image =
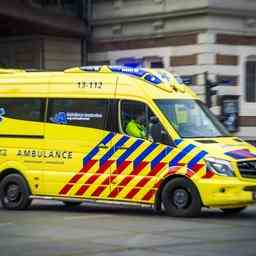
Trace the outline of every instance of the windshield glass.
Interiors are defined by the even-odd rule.
[[[182,138],[187,138],[218,137],[229,136],[228,132],[217,119],[208,109],[203,103],[197,100],[183,99],[165,99],[161,100],[154,100],[162,112],[166,117]]]

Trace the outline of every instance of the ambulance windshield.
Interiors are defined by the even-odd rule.
[[[228,132],[217,119],[208,109],[203,103],[197,100],[183,99],[163,99],[159,100],[154,100],[159,108],[179,134],[182,138],[200,138],[219,137],[223,137],[230,136]]]

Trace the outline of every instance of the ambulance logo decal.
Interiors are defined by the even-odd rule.
[[[66,124],[68,123],[67,118],[67,116],[65,112],[58,112],[60,113],[56,113],[55,116],[50,118],[50,119],[53,123],[60,124]]]

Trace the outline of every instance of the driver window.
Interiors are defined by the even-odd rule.
[[[166,144],[170,144],[171,139],[169,137],[159,120],[148,107],[144,103],[136,101],[126,100],[120,102],[120,131],[132,137],[140,138],[149,140],[152,142]]]

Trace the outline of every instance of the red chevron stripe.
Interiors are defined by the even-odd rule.
[[[75,183],[79,181],[80,179],[80,177],[81,179],[84,174],[83,173],[79,173],[77,174],[71,178],[72,179],[68,182],[71,183]]]
[[[87,161],[89,162],[84,166],[83,167],[80,171],[82,173],[87,173],[93,166],[98,160],[89,160],[91,161]]]
[[[59,193],[60,194],[64,195],[68,193],[73,186],[83,177],[83,175],[91,169],[97,161],[98,160],[90,160],[80,171],[71,178],[67,184],[63,187]]]
[[[161,183],[161,180],[156,183],[155,184],[153,187],[153,188],[157,188],[156,189],[160,187]]]
[[[184,166],[174,166],[170,168],[168,172],[164,177],[165,177],[175,174],[177,171],[178,173],[178,169],[179,170]]]
[[[140,189],[136,188],[133,188],[126,196],[125,198],[127,199],[131,199],[138,193]]]
[[[124,186],[128,185],[128,183],[134,178],[131,176],[127,176],[117,185],[120,186]]]
[[[100,196],[101,193],[106,189],[108,185],[112,183],[117,176],[113,174],[120,174],[127,168],[132,161],[124,161],[123,163],[118,166],[117,167],[112,173],[109,177],[107,177],[93,193],[92,195],[95,196]],[[109,195],[109,197],[113,197],[113,196],[116,192],[115,190],[112,194],[112,191]]]
[[[148,177],[145,177],[143,178],[137,183],[135,187],[140,187],[140,188],[145,186],[146,184],[147,183],[152,179]]]
[[[84,186],[88,184],[89,186],[93,184],[101,175],[99,175],[105,173],[108,168],[113,164],[114,160],[108,160],[102,165],[101,165],[96,173],[97,173],[97,175],[93,175],[87,179],[84,183],[76,193],[76,195],[78,195],[80,196],[84,194],[88,188],[87,186]]]
[[[191,177],[197,173],[204,165],[202,164],[195,164],[192,169],[193,170],[189,170],[188,168],[186,175],[187,177]]]
[[[215,173],[209,170],[208,170],[204,176],[201,178],[205,179],[209,179],[212,178],[215,174]]]
[[[112,174],[121,174],[123,171],[124,170],[127,168],[132,161],[124,161],[118,166],[117,166],[116,170],[114,170]]]
[[[128,167],[131,162],[132,161],[124,161],[123,163],[118,166],[117,167],[113,172],[112,171],[112,175],[110,175],[110,177],[108,177],[102,182],[100,186],[101,186],[101,189],[98,189],[98,188],[92,193],[94,194],[95,192],[97,196],[101,196],[99,195],[107,188],[106,186],[110,184],[112,183],[117,176],[116,175],[118,174],[120,174]],[[110,193],[109,197],[113,197],[113,194],[115,194],[116,193],[115,190],[112,195],[111,193]],[[115,175],[113,175],[113,174],[117,174]],[[103,186],[104,184],[105,186]]]
[[[127,194],[126,198],[132,199],[140,190],[139,188],[143,188],[151,179],[152,178],[146,177],[142,178],[135,186],[135,188],[134,188]]]
[[[100,166],[100,167],[96,173],[103,173],[116,161],[112,160],[107,160],[104,164]]]
[[[138,175],[146,166],[149,162],[145,162],[143,161],[138,165],[136,166],[129,176],[127,176],[115,187],[119,189],[115,189],[110,193],[109,197],[116,197],[123,189],[123,187],[127,186],[130,181],[134,179],[134,176]],[[139,190],[134,188],[134,189],[131,190],[126,197],[126,198],[130,199],[130,197],[132,198]],[[140,181],[143,183],[146,181]],[[134,195],[133,194],[134,192]]]
[[[75,184],[66,184],[59,193],[60,194],[64,195],[67,194],[74,185]]]
[[[139,174],[146,166],[149,162],[142,161],[141,163],[134,167],[134,168],[131,174],[129,175],[134,175],[135,176]]]
[[[108,196],[108,197],[112,197],[113,198],[117,196],[123,189],[133,178],[132,176],[128,176],[124,178],[113,190]]]
[[[147,192],[145,196],[144,196],[142,200],[145,201],[149,201],[151,198],[152,200],[152,198],[155,194],[156,191],[153,189],[151,189],[151,190]]]
[[[114,198],[119,194],[120,190],[120,188],[116,187],[115,187],[108,196],[109,197]]]
[[[82,196],[90,186],[91,185],[82,185],[78,191],[76,193],[77,196]]]
[[[93,184],[97,179],[100,175],[93,175],[89,177],[84,183],[84,185],[88,184],[89,185]]]
[[[159,163],[151,170],[147,176],[155,176],[161,169],[162,171],[162,168],[168,163],[164,162],[161,162]]]
[[[99,186],[92,194],[92,196],[98,197],[105,189],[107,187],[103,186]]]

